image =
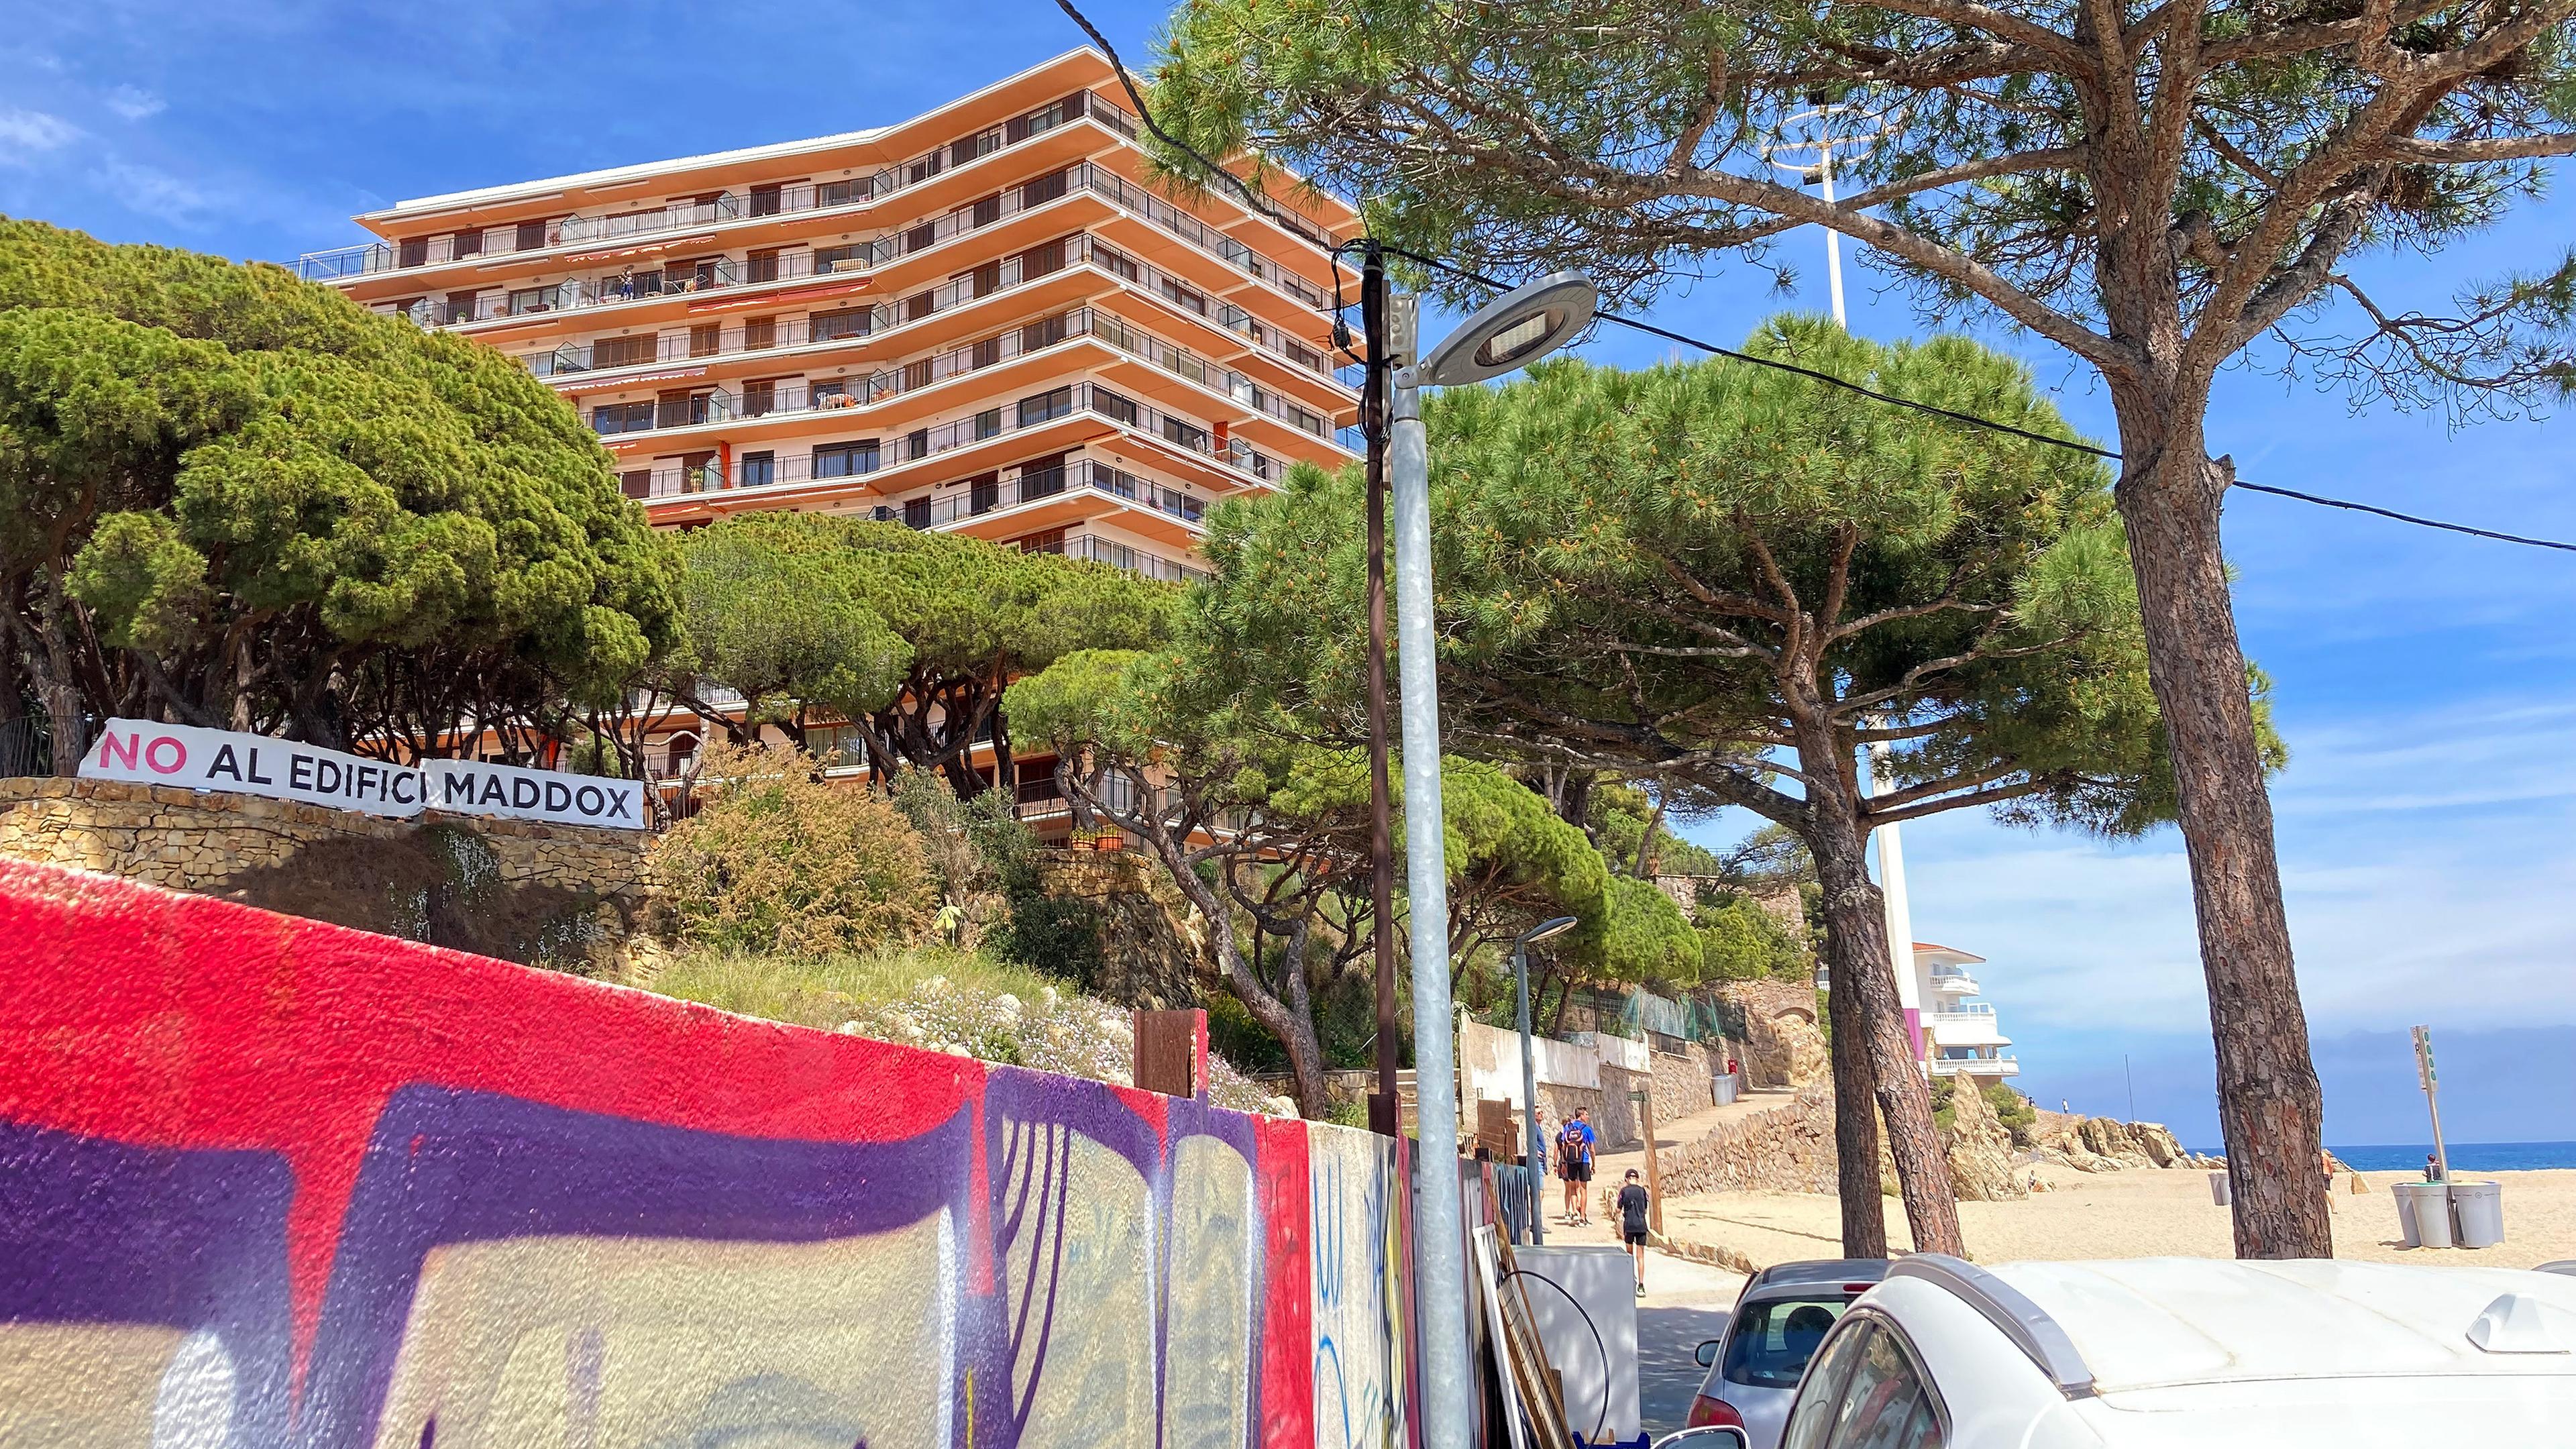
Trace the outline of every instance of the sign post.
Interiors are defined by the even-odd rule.
[[[2432,1129],[2436,1174],[2436,1181],[2448,1182],[2447,1157],[2438,1110],[2437,1074],[2427,1026],[2419,1025],[2411,1028],[2421,1085],[2427,1099]]]

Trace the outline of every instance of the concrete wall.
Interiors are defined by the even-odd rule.
[[[439,826],[467,831],[488,845],[504,886],[550,886],[597,895],[642,897],[651,891],[644,860],[645,832],[538,824],[432,811],[411,820],[395,820],[249,795],[210,793],[113,781],[17,778],[0,780],[0,857],[94,870],[174,890],[212,892],[244,872],[289,865],[304,851],[325,843],[409,841]]]
[[[785,1446],[1393,1445],[1404,1441],[1403,1226],[1396,1147],[1367,1135],[729,1015],[631,990],[74,872],[0,861],[0,1443],[438,1449],[750,1443]]]

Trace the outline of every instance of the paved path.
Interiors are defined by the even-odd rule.
[[[1639,1378],[1643,1424],[1648,1433],[1658,1436],[1680,1429],[1704,1372],[1694,1357],[1698,1344],[1719,1334],[1745,1281],[1744,1275],[1650,1249],[1645,1274],[1647,1293],[1638,1300]],[[1596,1160],[1594,1219],[1590,1226],[1566,1226],[1557,1214],[1562,1188],[1550,1182],[1546,1231],[1548,1242],[1618,1244],[1613,1224],[1598,1202],[1598,1189],[1616,1187],[1629,1167],[1643,1168],[1643,1147],[1624,1153],[1601,1153]],[[1793,1101],[1793,1093],[1758,1092],[1730,1106],[1712,1107],[1671,1122],[1658,1122],[1657,1146],[1667,1149],[1698,1140],[1719,1127]]]

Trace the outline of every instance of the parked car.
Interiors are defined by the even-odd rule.
[[[1743,1429],[1749,1449],[1775,1449],[1802,1374],[1827,1333],[1856,1299],[1883,1279],[1888,1267],[1887,1259],[1799,1261],[1775,1265],[1756,1274],[1742,1290],[1722,1336],[1699,1345],[1698,1360],[1708,1371],[1685,1420],[1688,1427],[1733,1426]]]
[[[1780,1449],[2386,1449],[2436,1442],[2499,1449],[2576,1443],[2576,1278],[2553,1272],[2312,1260],[2244,1262],[2191,1259],[2021,1263],[1985,1268],[1943,1255],[1903,1257],[1841,1317],[1812,1360],[1790,1410]]]

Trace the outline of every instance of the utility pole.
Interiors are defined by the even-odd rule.
[[[1366,601],[1368,636],[1365,685],[1371,791],[1370,822],[1377,1087],[1371,1098],[1371,1129],[1390,1138],[1400,1134],[1399,1062],[1392,886],[1393,878],[1387,675],[1388,614],[1386,584],[1388,350],[1388,305],[1383,253],[1372,241],[1365,251],[1360,294],[1366,353],[1360,422],[1366,441]]]

